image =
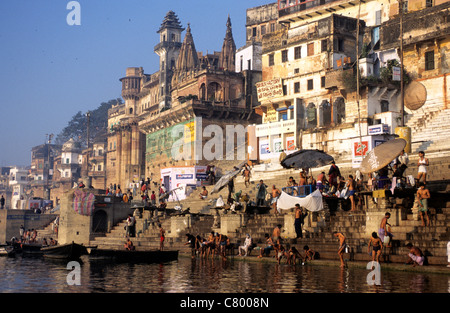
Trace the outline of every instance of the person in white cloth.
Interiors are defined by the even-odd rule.
[[[243,246],[239,246],[239,252],[238,256],[247,256],[248,252],[248,249],[251,247],[252,243],[252,239],[250,235],[248,234],[247,233],[245,241]]]

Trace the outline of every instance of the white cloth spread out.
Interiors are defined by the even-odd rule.
[[[279,212],[283,209],[288,210],[286,209],[291,209],[295,207],[295,204],[299,204],[300,206],[305,208],[309,211],[313,212],[317,212],[323,210],[323,202],[322,195],[319,189],[309,195],[303,198],[291,196],[284,192],[279,196],[277,203],[277,208]]]

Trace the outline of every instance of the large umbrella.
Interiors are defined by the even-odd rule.
[[[321,150],[313,150],[303,149],[305,150],[300,150],[289,155],[280,162],[283,167],[286,168],[305,169],[309,169],[324,166],[330,164],[334,160],[333,157]]]
[[[390,140],[379,145],[372,150],[367,154],[363,160],[360,165],[360,172],[364,174],[375,172],[383,168],[392,162],[395,158],[399,156],[406,146],[406,140],[399,138]]]
[[[237,166],[236,166],[231,170],[227,172],[223,175],[221,177],[214,186],[214,187],[211,192],[211,194],[217,193],[221,190],[226,186],[228,185],[229,181],[238,175],[241,171],[243,167],[247,162],[248,161],[243,162]]]

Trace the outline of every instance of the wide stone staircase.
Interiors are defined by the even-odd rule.
[[[416,112],[407,120],[406,125],[411,128],[411,133],[413,141],[412,148],[412,153],[418,153],[418,151],[425,151],[434,157],[441,157],[449,154],[444,154],[450,150],[450,142],[448,139],[448,122],[450,119],[450,109],[442,109],[430,108],[428,109]]]
[[[322,259],[338,260],[337,250],[339,245],[337,239],[332,235],[333,231],[340,231],[346,235],[350,250],[345,259],[359,261],[370,261],[371,257],[366,250],[370,238],[366,234],[366,212],[351,212],[339,210],[331,212],[311,213],[309,226],[305,230],[303,239],[284,238],[283,231],[281,236],[284,240],[284,245],[294,245],[299,251],[303,251],[303,246],[307,245],[319,253]],[[432,226],[421,227],[416,214],[407,213],[397,226],[392,226],[392,232],[395,236],[391,247],[383,260],[402,264],[407,258],[407,249],[404,245],[409,242],[420,247],[427,256],[429,264],[446,265],[446,246],[450,238],[450,233],[447,223],[450,218],[450,201],[443,201],[442,205],[430,208],[432,213]],[[175,249],[183,253],[190,253],[189,247],[184,245],[185,241],[185,233],[207,237],[211,231],[221,231],[214,227],[215,201],[220,194],[225,200],[229,192],[227,186],[217,194],[209,195],[207,200],[199,200],[199,190],[195,190],[187,199],[182,201],[182,210],[190,208],[191,216],[191,222],[189,226],[179,231],[177,235],[171,233],[171,219],[160,216],[159,220],[166,232],[165,249]],[[271,214],[251,214],[247,215],[243,226],[227,234],[236,246],[243,242],[247,233],[251,235],[257,246],[264,247],[264,233],[272,234],[274,228],[279,224],[284,225],[285,215],[274,216],[271,209]],[[282,169],[276,166],[262,165],[254,167],[250,186],[246,187],[242,176],[237,176],[235,180],[235,192],[241,190],[243,194],[248,194],[252,201],[256,201],[256,186],[260,179],[264,180],[269,192],[273,183],[280,189],[285,186],[291,175],[298,181],[299,172],[295,170]],[[137,249],[159,249],[159,234],[158,221],[137,217],[137,222],[143,230],[132,239]],[[125,220],[103,237],[97,237],[90,244],[105,248],[122,249],[126,239],[125,234]],[[445,158],[437,158],[430,161],[430,179],[435,178],[449,177],[450,161]],[[340,164],[341,172],[345,177],[355,171],[347,164]],[[411,164],[406,173],[415,176],[415,162],[411,160]],[[321,169],[313,169],[315,176],[323,170],[327,172],[328,166]],[[173,208],[178,202],[171,202],[167,208]],[[214,187],[206,186],[209,191]],[[446,187],[442,191],[446,194]]]

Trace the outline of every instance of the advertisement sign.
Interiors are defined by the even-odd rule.
[[[273,140],[274,152],[277,153],[282,151],[283,149],[282,142],[282,138],[277,138]]]
[[[161,169],[161,176],[163,179],[165,186],[168,191],[175,190],[169,197],[168,202],[175,201],[186,199],[187,186],[200,186],[202,180],[207,179],[207,175],[206,172],[207,166],[189,166],[187,167],[179,167],[167,168]]]
[[[282,97],[284,96],[282,83],[281,77],[280,79],[275,79],[267,81],[256,83],[257,90],[258,102],[261,102],[265,100],[277,97]]]
[[[368,134],[370,135],[374,135],[389,134],[389,125],[385,124],[378,124],[376,125],[368,126]]]
[[[264,123],[275,122],[277,121],[277,111],[270,106],[267,109],[267,111],[264,116]]]
[[[207,166],[196,166],[195,169],[195,176],[197,180],[204,180],[208,179],[207,168]]]
[[[393,76],[392,80],[395,81],[401,81],[401,68],[399,67],[392,67]]]
[[[286,149],[287,151],[291,151],[295,150],[295,137],[287,137],[286,140]]]
[[[353,139],[352,144],[352,168],[359,168],[362,161],[367,154],[377,146],[389,140],[390,136],[382,135],[374,136],[363,136],[361,139],[357,138]]]
[[[184,140],[186,143],[194,141],[195,137],[195,121],[194,119],[187,121],[160,130],[146,135],[146,163],[150,162],[161,157],[162,154],[165,154],[167,158],[171,157],[173,145],[184,135]],[[175,127],[184,125],[185,129],[189,129],[190,133],[185,131],[184,134],[181,132],[176,136],[172,136],[172,131]]]
[[[366,156],[369,150],[369,142],[367,141],[359,141],[359,140],[353,143],[353,147],[354,151],[353,150],[353,155],[357,157],[362,157]]]
[[[269,150],[269,141],[267,140],[261,140],[260,143],[260,155],[266,155],[270,153]]]

